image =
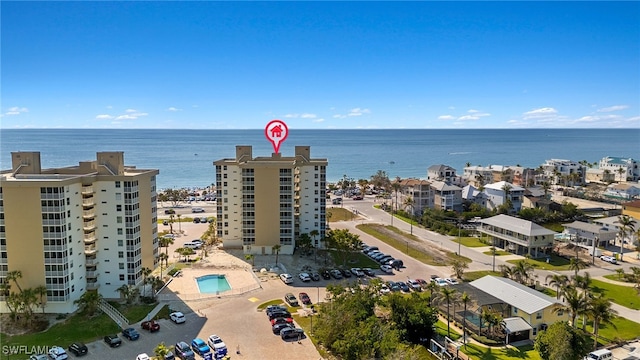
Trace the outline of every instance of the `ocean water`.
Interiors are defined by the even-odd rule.
[[[468,162],[473,165],[518,165],[535,168],[551,158],[595,162],[606,156],[629,157],[640,160],[640,129],[503,129],[461,130],[445,129],[349,130],[290,130],[288,137],[279,149],[283,156],[294,156],[294,146],[310,145],[312,158],[328,158],[327,181],[334,182],[345,176],[355,179],[369,178],[379,170],[386,171],[389,176],[427,178],[427,167],[438,164],[449,165],[461,173]],[[156,168],[161,171],[157,179],[158,188],[204,187],[215,182],[214,160],[235,157],[235,145],[252,145],[254,156],[270,156],[273,151],[262,130],[207,130],[103,129],[14,129],[0,131],[0,170],[11,169],[11,151],[40,151],[43,168],[59,167],[77,165],[79,161],[95,160],[97,151],[124,151],[125,163],[140,168]]]

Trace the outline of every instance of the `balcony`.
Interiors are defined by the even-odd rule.
[[[97,239],[97,238],[94,231],[92,231],[89,233],[84,234],[84,243],[88,245],[94,243]]]
[[[93,245],[88,245],[86,246],[85,247],[85,255],[89,256],[91,255],[95,255],[97,252],[97,246]]]
[[[86,275],[87,279],[92,278],[94,279],[98,277],[99,273],[98,271],[86,271]]]
[[[85,222],[84,221],[83,227],[84,231],[92,231],[96,229],[96,225],[94,220],[89,221]]]
[[[85,195],[94,194],[94,191],[92,186],[90,185],[88,186],[83,186],[82,189],[82,194]]]
[[[95,218],[95,213],[94,209],[89,209],[91,210],[83,210],[83,219],[87,220]]]
[[[94,267],[98,265],[99,262],[98,261],[96,258],[86,258],[85,261],[86,266],[90,266]]]
[[[87,290],[98,290],[98,289],[100,285],[98,282],[87,282]]]
[[[85,208],[86,207],[94,206],[94,201],[93,197],[89,197],[87,198],[83,198],[82,200],[82,204]]]

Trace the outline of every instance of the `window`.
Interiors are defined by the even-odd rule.
[[[122,211],[122,205],[116,205],[116,210],[118,211]]]
[[[537,312],[536,317],[536,319],[542,319],[542,312]]]
[[[557,312],[557,316],[562,316],[564,315],[564,311],[563,309],[559,309]]]
[[[123,251],[119,251],[118,253],[118,257],[120,258],[124,258],[124,253]]]
[[[124,274],[120,274],[119,276],[119,280],[122,281],[126,280],[125,279],[125,275]]]
[[[121,224],[123,220],[122,217],[123,216],[118,216],[117,219],[117,223]]]
[[[513,313],[516,314],[518,313],[518,309],[514,307],[513,309]]]
[[[123,230],[122,228],[118,228],[117,230],[117,234],[119,235],[123,235]]]
[[[121,199],[122,201],[122,193],[117,193],[115,194],[116,200],[120,201]]]
[[[532,332],[533,336],[536,336],[537,334],[537,327],[533,327]]]
[[[119,269],[124,269],[125,268],[124,263],[119,263]]]
[[[122,239],[118,239],[117,242],[118,242],[118,246],[121,247],[123,246],[123,241]]]
[[[121,183],[120,181],[116,181],[115,183],[115,187],[117,188],[121,188]]]

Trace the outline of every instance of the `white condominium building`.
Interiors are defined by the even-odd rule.
[[[273,254],[277,251],[273,247],[280,244],[280,254],[292,254],[296,246],[296,241],[301,234],[307,234],[311,237],[313,246],[323,248],[326,223],[325,201],[326,191],[326,167],[328,163],[326,159],[311,159],[309,146],[295,146],[295,156],[286,157],[279,153],[272,153],[271,157],[252,157],[252,146],[236,146],[236,157],[232,159],[223,159],[215,161],[217,194],[217,236],[222,239],[224,248],[242,248],[246,254]]]
[[[638,161],[631,158],[611,157],[605,157],[599,161],[598,167],[602,170],[608,170],[614,177],[616,181],[636,181],[640,179],[640,170],[638,165]]]
[[[142,268],[155,268],[158,249],[156,203],[156,176],[159,170],[146,170],[124,165],[124,152],[97,152],[97,160],[82,162],[77,166],[49,169],[41,169],[40,152],[12,152],[12,169],[0,173],[0,284],[10,285],[10,292],[28,288],[46,287],[46,305],[43,310],[48,313],[67,313],[75,311],[76,307],[73,302],[88,290],[98,291],[104,298],[120,298],[117,288],[123,285],[140,285],[143,279]],[[0,312],[8,312],[5,300],[9,292],[5,291],[0,296]],[[9,272],[21,272],[17,282],[6,280]]]

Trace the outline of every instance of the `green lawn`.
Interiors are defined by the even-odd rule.
[[[568,259],[554,255],[550,255],[550,260],[548,264],[545,259],[530,259],[528,260],[533,267],[537,269],[550,270],[569,270],[569,266],[570,262]],[[507,262],[514,264],[522,260],[507,260]]]
[[[524,346],[516,348],[509,347],[509,348],[502,347],[496,348],[489,348],[473,344],[469,344],[460,350],[473,359],[485,360],[510,359],[542,360],[538,353],[533,347],[532,345]]]
[[[636,310],[640,310],[640,296],[637,290],[632,287],[617,285],[596,280],[593,280],[593,291],[599,293],[603,293],[614,302],[620,305]]]
[[[496,250],[496,256],[510,255],[513,254],[507,251],[500,250]],[[492,256],[493,255],[492,251],[484,251],[483,254]]]
[[[600,324],[599,336],[604,338],[611,341],[617,338],[628,340],[636,339],[640,333],[640,324],[621,317],[616,317],[612,324],[616,326],[615,327],[605,324]],[[586,329],[589,333],[593,333],[592,322],[588,322]],[[577,322],[578,326],[582,326],[582,322],[579,319]],[[605,341],[598,341],[604,344]],[[610,343],[607,340],[606,343]]]
[[[101,338],[108,334],[119,333],[120,327],[106,315],[100,312],[97,316],[90,318],[83,314],[74,314],[64,321],[53,326],[44,332],[33,334],[10,336],[2,335],[3,345],[49,346],[56,345],[67,348],[70,343],[77,341],[88,343]],[[119,309],[131,323],[139,322],[155,307],[155,303],[148,305],[135,305],[123,310]]]
[[[461,237],[460,240],[461,245],[468,247],[485,247],[490,246],[480,241],[480,239],[475,237]],[[451,239],[452,242],[458,243],[458,238],[456,237]]]
[[[463,277],[465,282],[470,282],[476,280],[485,276],[490,275],[501,277],[502,276],[500,272],[493,272],[488,270],[484,270],[482,271],[465,272]]]
[[[335,207],[331,208],[326,208],[326,216],[329,222],[347,221],[351,221],[357,217],[354,213],[345,208],[339,207]]]
[[[615,274],[604,275],[605,278],[616,281],[624,283],[632,283],[631,281],[627,281],[625,277],[620,277],[617,273]]]
[[[391,226],[378,225],[374,224],[362,224],[355,226],[360,230],[370,235],[375,237],[402,252],[426,264],[436,266],[449,266],[453,260],[461,260],[467,262],[472,262],[469,258],[458,256],[451,252],[444,250],[447,254],[447,258],[435,257],[412,246],[412,243],[419,241],[416,237]],[[385,232],[390,231],[394,232],[398,236],[392,236]]]

